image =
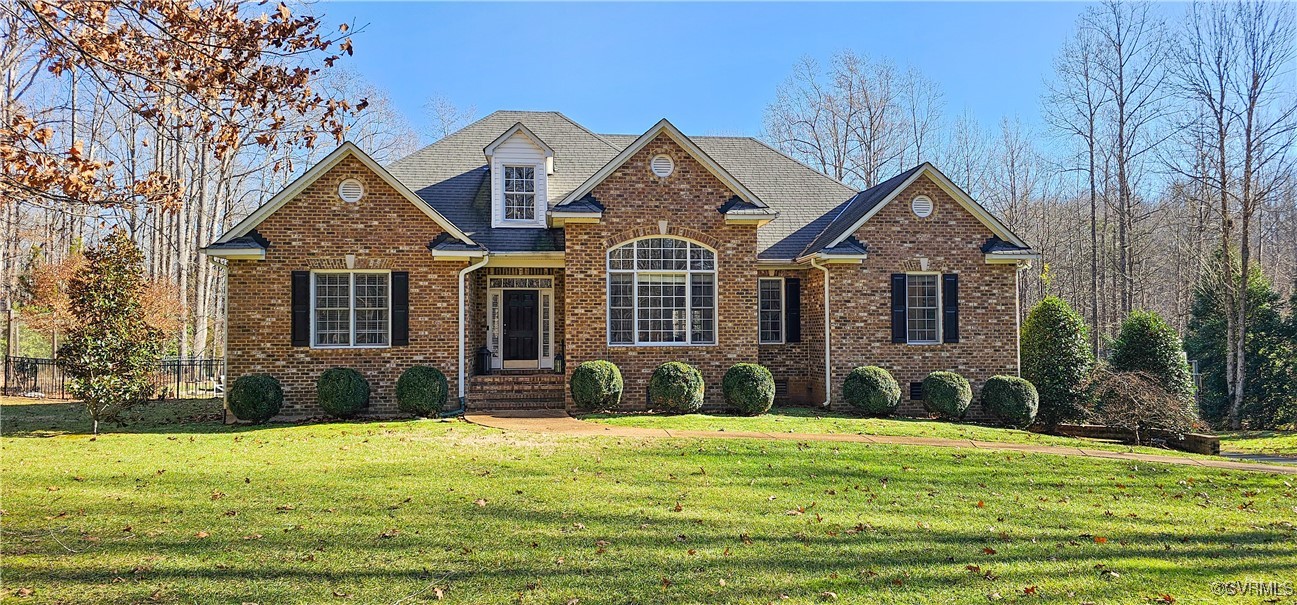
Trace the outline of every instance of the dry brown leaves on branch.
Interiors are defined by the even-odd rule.
[[[296,15],[282,2],[267,13],[244,10],[235,1],[109,0],[55,2],[18,0],[11,6],[22,33],[37,41],[37,59],[53,78],[76,73],[119,108],[145,120],[161,133],[201,140],[218,159],[250,142],[271,150],[283,145],[313,147],[322,136],[341,142],[346,115],[364,109],[366,102],[326,97],[312,88],[321,64],[328,66],[353,51],[346,24],[331,36],[320,33],[322,21],[313,15]],[[6,108],[8,118],[0,127],[0,199],[42,198],[107,206],[141,203],[174,204],[180,188],[163,174],[152,173],[128,186],[119,186],[108,171],[112,163],[85,158],[82,141],[58,144],[53,130],[38,123],[41,108],[23,106],[21,102]]]

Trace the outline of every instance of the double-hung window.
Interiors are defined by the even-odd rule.
[[[906,318],[907,342],[911,344],[935,344],[939,342],[940,328],[939,274],[912,273],[906,275]]]
[[[503,178],[504,212],[504,220],[535,220],[535,168],[531,166],[505,166]]]
[[[312,277],[312,345],[318,347],[381,347],[390,345],[391,302],[390,274],[386,272],[313,272]]]
[[[611,249],[608,253],[608,325],[609,343],[615,345],[695,345],[716,344],[716,261],[714,252],[698,244],[677,238],[656,237],[637,240]]]
[[[784,331],[785,293],[784,280],[780,278],[760,278],[759,283],[759,343],[764,344],[782,344],[785,338]]]

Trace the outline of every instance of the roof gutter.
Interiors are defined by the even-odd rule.
[[[465,345],[466,329],[465,306],[465,297],[466,293],[465,280],[468,274],[486,265],[490,258],[485,256],[481,260],[460,270],[458,276],[458,287],[459,291],[458,302],[458,368],[457,373],[458,395],[461,410],[465,410],[466,398],[465,361],[466,356]]]
[[[829,407],[831,402],[832,380],[831,355],[831,345],[830,340],[831,328],[829,274],[828,268],[816,263],[820,258],[812,257],[810,261],[810,266],[823,272],[824,290],[823,294],[824,332],[825,394],[825,398],[821,405],[824,409]]]

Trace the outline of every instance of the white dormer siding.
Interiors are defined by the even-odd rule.
[[[495,146],[489,159],[489,166],[492,190],[492,226],[499,228],[521,227],[530,228],[545,227],[548,202],[547,181],[548,167],[553,157],[547,157],[546,151],[521,131],[517,131]],[[530,219],[507,219],[505,212],[505,181],[506,167],[530,167],[534,182],[534,209]]]

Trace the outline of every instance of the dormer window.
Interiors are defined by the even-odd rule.
[[[548,196],[547,178],[553,171],[554,150],[522,123],[517,123],[502,134],[484,149],[490,178],[492,204],[491,209],[492,228],[542,228],[546,227]]]
[[[505,220],[518,220],[531,221],[535,220],[536,205],[535,200],[535,168],[531,166],[505,166],[503,175],[504,213]]]

